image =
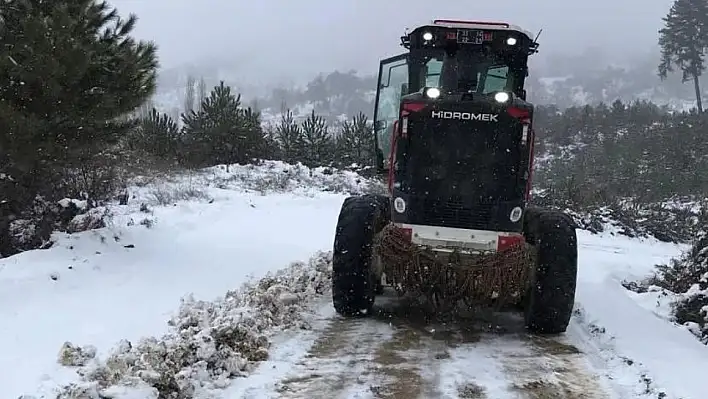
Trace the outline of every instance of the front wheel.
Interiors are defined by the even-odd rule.
[[[333,256],[332,294],[334,309],[343,316],[362,316],[370,313],[377,293],[377,276],[373,269],[372,259],[373,241],[385,212],[382,200],[374,196],[367,195],[347,198],[342,205],[336,229]]]
[[[529,209],[525,218],[525,234],[530,242],[536,246],[537,254],[526,296],[525,309],[525,325],[530,332],[542,334],[557,334],[565,332],[570,321],[574,304],[577,279],[577,236],[574,222],[566,215],[561,212],[546,210]]]

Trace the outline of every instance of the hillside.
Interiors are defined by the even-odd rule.
[[[548,55],[531,63],[532,72],[528,82],[529,99],[539,105],[555,105],[561,108],[588,104],[611,103],[618,99],[623,101],[644,100],[676,110],[688,110],[696,105],[692,85],[682,83],[679,74],[673,74],[663,82],[657,75],[657,54],[651,53],[630,64],[616,65],[602,57],[602,53],[591,52],[578,56]],[[223,80],[243,96],[245,102],[254,105],[263,112],[263,119],[267,122],[277,120],[284,105],[294,111],[296,118],[304,117],[313,110],[333,123],[341,119],[343,115],[352,116],[361,111],[372,117],[376,82],[376,76],[370,73],[354,71],[323,73],[313,79],[299,83],[282,81],[259,84],[240,78],[236,68],[207,66],[201,67],[189,66],[162,71],[159,89],[154,101],[159,109],[176,114],[184,108],[185,87],[188,76],[204,77],[209,89]],[[703,78],[705,93],[708,94],[708,79]]]
[[[411,398],[516,399],[520,398],[705,399],[708,357],[708,113],[667,106],[690,100],[689,90],[672,76],[663,83],[654,78],[655,57],[623,67],[594,51],[575,56],[540,58],[536,64],[534,130],[483,129],[474,135],[462,128],[419,135],[415,129],[400,143],[392,172],[396,198],[387,198],[387,176],[375,172],[374,127],[370,117],[374,79],[368,71],[327,72],[307,81],[260,82],[234,65],[205,60],[180,70],[157,72],[170,53],[159,43],[134,37],[138,14],[122,14],[106,1],[0,1],[0,171],[0,397],[28,399]],[[686,44],[695,66],[707,46],[708,4],[676,0],[682,18],[671,18],[662,34],[664,70],[678,63],[686,70]],[[243,24],[244,7],[236,6],[224,26],[209,18],[196,18],[216,11],[186,2],[182,22],[168,18],[162,5],[151,2],[158,32],[170,27],[191,35],[206,27],[251,29],[259,23],[276,32],[272,7]],[[297,54],[295,30],[283,29],[276,44],[255,40],[259,65],[293,73],[304,65],[326,65],[313,58],[269,51],[287,40]],[[310,49],[329,60],[355,54],[344,45]],[[188,60],[211,41],[177,42]],[[213,37],[239,54],[245,43],[230,35]],[[288,21],[303,23],[302,3],[289,2]],[[306,15],[324,26],[336,23],[331,12]],[[338,3],[333,7],[349,20],[357,19]],[[532,170],[524,153],[532,149],[536,160]]]

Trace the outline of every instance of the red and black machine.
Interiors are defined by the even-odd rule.
[[[512,276],[515,280],[506,293],[492,287],[487,290],[494,298],[508,293],[524,309],[527,327],[536,332],[555,333],[565,331],[572,313],[577,273],[577,241],[574,221],[562,212],[529,207],[534,153],[533,106],[526,98],[525,81],[528,75],[528,58],[538,52],[537,36],[508,23],[447,20],[436,20],[413,30],[401,38],[405,53],[380,61],[374,119],[377,169],[388,178],[388,196],[362,195],[346,198],[340,212],[333,250],[333,304],[338,313],[349,316],[367,314],[389,275],[396,284],[418,272],[398,261],[395,267],[380,261],[385,257],[372,249],[377,238],[392,230],[414,252],[424,249],[437,258],[466,256],[479,264],[480,259],[502,259],[510,253],[534,253],[533,260],[514,262],[502,261],[510,272],[497,274],[491,279],[480,278],[474,283],[480,286]],[[446,260],[440,264],[459,277],[463,269]],[[421,280],[410,284],[420,288],[428,283],[422,275]],[[443,278],[448,292],[456,290],[448,285],[455,279]],[[403,256],[390,256],[389,260],[400,260]],[[403,245],[393,244],[385,248],[399,248]]]

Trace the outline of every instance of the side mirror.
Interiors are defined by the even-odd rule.
[[[526,101],[527,97],[527,91],[526,89],[522,89],[521,94],[521,96],[520,96],[522,100]]]
[[[375,131],[380,131],[386,129],[388,126],[388,122],[385,120],[377,120],[375,124]]]

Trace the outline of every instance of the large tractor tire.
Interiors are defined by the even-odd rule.
[[[536,263],[533,268],[525,298],[525,325],[530,332],[540,334],[559,334],[565,332],[570,321],[574,305],[577,277],[577,239],[575,223],[570,217],[562,212],[529,208],[526,212],[524,219],[524,233],[528,242],[536,246],[537,252]]]
[[[332,294],[333,304],[337,313],[348,317],[363,316],[371,313],[381,276],[376,274],[373,265],[372,251],[374,238],[377,232],[381,230],[390,218],[388,210],[388,201],[385,197],[372,195],[359,196],[346,198],[341,208],[335,235],[333,257]]]

